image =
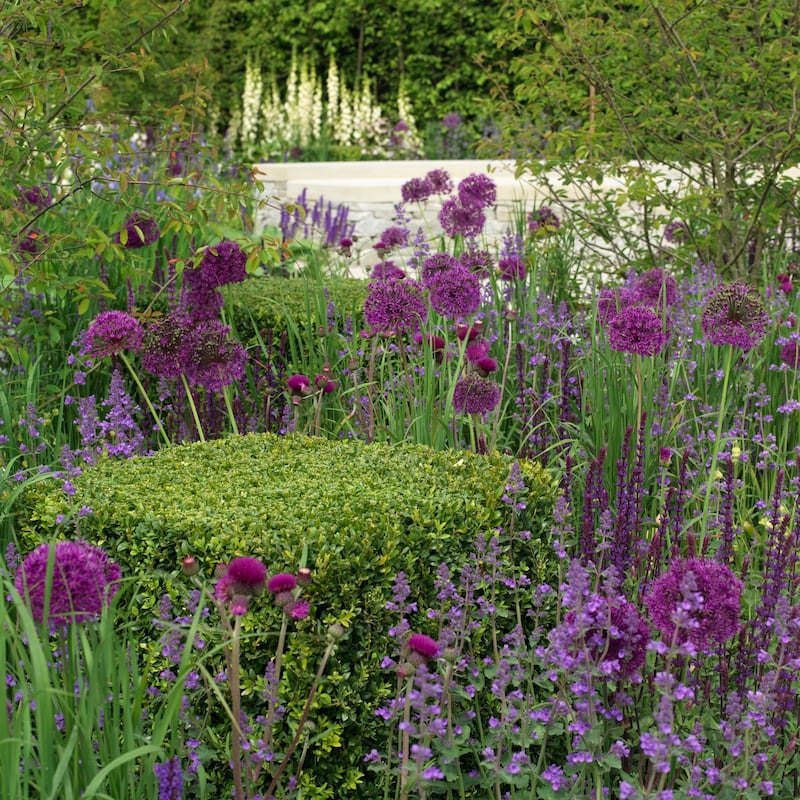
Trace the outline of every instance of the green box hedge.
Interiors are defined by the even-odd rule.
[[[26,552],[44,539],[76,535],[70,524],[56,524],[61,515],[77,521],[79,536],[104,547],[128,575],[141,577],[141,592],[134,607],[146,640],[162,594],[187,581],[178,571],[182,556],[196,555],[210,587],[214,566],[239,554],[262,558],[270,573],[295,570],[305,547],[314,578],[306,591],[312,609],[309,618],[293,625],[286,652],[284,673],[290,717],[303,703],[325,641],[324,630],[335,620],[345,625],[347,634],[334,655],[312,716],[317,730],[328,732],[304,764],[306,797],[370,797],[370,788],[360,781],[363,754],[385,745],[385,730],[373,712],[394,686],[394,677],[381,669],[381,660],[392,651],[388,628],[398,620],[385,609],[397,572],[405,571],[420,609],[436,606],[433,585],[437,568],[445,561],[455,574],[471,552],[477,536],[512,524],[510,506],[502,500],[513,459],[505,456],[480,456],[467,452],[442,452],[415,445],[383,445],[305,437],[258,434],[168,448],[148,457],[102,462],[74,480],[75,494],[68,498],[57,481],[40,483],[23,495],[17,517],[21,548]],[[527,551],[515,549],[515,559],[529,571],[533,586],[551,579],[553,559],[549,536],[556,487],[550,475],[534,463],[523,463],[526,486],[524,517],[514,523],[532,531]],[[257,599],[247,617],[248,633],[254,637],[244,650],[245,684],[254,685],[273,652],[281,615],[266,598]],[[81,507],[90,507],[92,514],[76,516]]]

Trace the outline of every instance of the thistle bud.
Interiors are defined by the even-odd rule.
[[[180,567],[182,573],[188,577],[192,577],[198,574],[200,570],[199,563],[195,557],[190,555],[191,556],[186,556],[182,559]]]

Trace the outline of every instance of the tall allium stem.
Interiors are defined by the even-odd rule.
[[[185,374],[181,373],[181,378],[193,417],[200,442],[206,442],[205,437],[191,390],[187,380]]]
[[[231,387],[229,385],[223,387],[222,391],[229,419],[234,434],[239,435],[240,432],[236,420],[232,405],[231,396]]]
[[[134,381],[147,406],[166,445],[170,445],[171,442],[158,415],[153,406],[148,395],[131,363],[123,351],[117,354],[125,365]]]
[[[702,556],[704,551],[706,528],[708,524],[708,516],[710,505],[710,500],[715,479],[719,457],[725,413],[727,396],[734,349],[733,345],[727,344],[726,349],[723,378],[722,393],[720,401],[710,468],[707,482],[700,527],[700,539],[698,545],[697,553]]]

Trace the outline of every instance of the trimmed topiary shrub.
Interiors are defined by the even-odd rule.
[[[289,721],[295,718],[309,690],[329,625],[337,621],[347,629],[315,700],[312,720],[320,736],[306,758],[303,770],[309,797],[368,797],[370,792],[359,784],[364,753],[382,745],[385,735],[373,711],[394,687],[394,676],[381,670],[381,662],[393,649],[388,630],[396,619],[386,608],[397,572],[404,571],[420,609],[437,605],[433,583],[437,569],[444,562],[455,572],[466,561],[479,535],[491,536],[498,529],[530,530],[531,536],[514,549],[515,562],[525,567],[534,586],[552,579],[555,559],[548,538],[557,486],[546,471],[534,463],[523,463],[525,509],[504,499],[513,458],[501,455],[479,456],[469,452],[442,452],[411,444],[383,445],[305,437],[257,434],[167,448],[150,457],[102,462],[73,480],[75,493],[68,497],[57,480],[37,484],[23,495],[18,512],[19,546],[26,552],[44,540],[79,536],[104,548],[141,587],[137,613],[144,643],[156,636],[151,625],[164,592],[176,595],[188,581],[179,571],[181,559],[190,554],[198,560],[203,578],[212,587],[214,567],[238,555],[256,556],[266,564],[270,574],[296,571],[302,556],[313,580],[304,593],[312,604],[310,617],[292,624],[284,658],[281,690]],[[243,656],[244,693],[252,703],[259,700],[255,687],[275,649],[281,613],[266,597],[255,601],[246,618],[247,643]],[[225,780],[226,766],[219,764],[219,781]]]

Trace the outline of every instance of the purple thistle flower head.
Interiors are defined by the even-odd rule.
[[[420,203],[425,201],[431,196],[432,192],[430,184],[423,178],[412,178],[401,186],[401,198],[404,203]]]
[[[403,280],[379,280],[370,284],[364,306],[365,320],[374,332],[390,335],[401,334],[412,334],[418,331],[427,318],[428,308],[423,295],[422,285],[408,278]]]
[[[422,658],[423,661],[435,658],[438,654],[440,649],[438,643],[430,637],[424,634],[412,633],[407,643],[407,648],[410,655],[415,654]]]
[[[656,268],[647,271],[637,277],[631,290],[636,301],[648,306],[659,309],[676,306],[678,298],[678,285],[674,277],[660,269]]]
[[[287,387],[292,395],[302,395],[306,393],[305,391],[310,385],[310,381],[308,377],[302,374],[293,374],[287,380]]]
[[[439,221],[444,233],[453,238],[460,236],[466,238],[479,237],[483,230],[486,220],[482,205],[464,204],[460,198],[452,197],[444,202],[439,213]]]
[[[477,372],[470,372],[458,381],[454,389],[453,398],[453,409],[459,413],[474,414],[483,414],[491,412],[500,403],[501,391],[497,384],[482,377]]]
[[[655,356],[663,350],[669,338],[669,334],[664,328],[661,316],[649,308],[641,306],[626,306],[615,315],[608,324],[608,340],[611,348],[621,352],[633,353],[643,356]]]
[[[183,371],[191,384],[201,386],[210,391],[218,391],[244,377],[247,358],[247,352],[240,343],[229,338],[230,328],[218,320],[209,320],[201,322],[189,330],[185,338],[181,356]]]
[[[764,305],[757,291],[748,285],[740,282],[735,282],[718,286],[712,293],[707,302],[702,315],[702,329],[708,341],[715,345],[731,345],[747,352],[761,341],[767,330],[768,318]]]
[[[180,313],[172,313],[147,329],[142,344],[141,366],[147,371],[156,376],[166,378],[178,378],[184,370],[183,359],[186,339],[193,326],[188,317]]]
[[[443,169],[436,169],[428,172],[424,179],[428,185],[431,195],[442,195],[451,193],[454,188],[454,184],[448,172]]]
[[[481,289],[480,282],[476,274],[459,265],[454,268],[437,273],[427,284],[429,291],[429,300],[432,308],[442,316],[454,320],[474,314],[480,306],[481,298]]]
[[[287,604],[284,608],[285,613],[293,620],[298,621],[305,619],[308,615],[310,610],[309,602],[304,600],[299,600]]]
[[[116,233],[113,238],[114,242],[123,244],[127,249],[138,249],[149,245],[158,240],[161,232],[157,222],[151,218],[135,212],[125,222],[121,230]]]
[[[158,800],[183,800],[183,775],[179,757],[175,756],[163,763],[154,764],[154,771],[159,783]]]
[[[690,642],[699,650],[707,651],[715,645],[724,643],[738,632],[743,584],[726,565],[715,561],[697,558],[674,560],[669,570],[654,581],[644,601],[653,622],[665,641],[681,643]]]
[[[267,579],[267,569],[261,561],[253,557],[242,556],[235,558],[229,563],[226,574],[234,582],[234,589],[237,594],[259,594],[264,589]]]
[[[290,592],[294,590],[297,584],[296,576],[290,573],[278,573],[269,579],[267,586],[269,592],[276,595],[286,592]]]
[[[491,206],[495,203],[497,195],[497,188],[495,182],[487,175],[475,173],[465,177],[458,185],[457,193],[459,200],[463,206],[468,207],[486,208]]]
[[[100,313],[89,325],[82,338],[81,354],[95,359],[118,354],[124,351],[136,352],[141,348],[144,335],[144,329],[137,319],[125,312],[113,310]]]
[[[15,585],[22,598],[29,606],[37,622],[60,624],[97,619],[116,593],[121,577],[120,567],[110,560],[102,549],[82,541],[61,541],[53,545],[46,543],[39,546],[24,559],[15,576]],[[52,560],[52,580],[48,588],[48,569]],[[50,601],[45,615],[46,599]]]

